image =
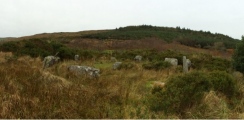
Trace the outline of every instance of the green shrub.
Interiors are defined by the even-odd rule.
[[[48,55],[53,55],[59,52],[60,57],[64,58],[65,59],[69,59],[72,57],[73,59],[74,50],[70,48],[67,47],[58,41],[51,41],[51,42],[44,39],[38,39],[34,38],[36,39],[31,39],[19,41],[13,41],[4,43],[0,46],[0,50],[10,52],[14,52],[12,53],[18,56],[27,55],[28,55],[32,57],[37,57],[39,56],[44,57]]]
[[[75,54],[74,50],[66,47],[62,47],[58,49],[59,54],[57,55],[63,59],[73,59]]]
[[[128,63],[123,62],[117,69],[119,70],[122,69],[131,69],[135,67],[135,65],[131,63],[128,62]]]
[[[199,55],[197,56],[199,57],[191,58],[190,59],[193,64],[192,63],[192,68],[199,70],[203,69],[207,69],[209,71],[213,71],[217,70],[222,71],[228,71],[231,67],[231,61],[225,59],[219,58],[215,58],[210,55],[205,54],[201,54]]]
[[[214,92],[215,91],[217,91],[222,93],[228,97],[229,98],[233,97],[237,91],[236,87],[237,87],[234,79],[231,75],[223,71],[214,71],[210,73],[209,72],[211,82],[213,85]]]
[[[172,66],[169,62],[161,61],[156,61],[158,62],[154,62],[146,63],[142,65],[144,69],[153,70],[151,69],[156,70],[160,70],[171,67]]]
[[[232,57],[233,60],[232,63],[234,69],[243,73],[244,73],[244,61],[243,63],[244,59],[244,36],[242,36],[242,39],[240,43],[236,45],[236,48]]]
[[[161,110],[165,112],[166,114],[171,113],[181,113],[185,110],[191,107],[191,106],[200,102],[203,96],[204,92],[208,92],[211,88],[212,84],[211,83],[208,79],[208,75],[201,72],[193,72],[191,73],[178,76],[175,76],[171,78],[166,82],[165,89],[159,92],[155,93],[153,97],[150,98],[153,100],[150,100],[151,104],[150,105],[151,109],[155,111],[159,111]]]
[[[90,50],[82,50],[78,52],[82,59],[92,59],[95,54],[96,56],[96,53],[94,51]]]
[[[155,93],[150,96],[149,97],[149,103],[151,110],[156,111],[163,111],[167,114],[183,114],[193,106],[199,105],[200,104],[203,97],[204,93],[208,92],[211,90],[224,95],[228,98],[230,102],[227,103],[230,105],[235,105],[233,104],[235,103],[230,101],[235,100],[235,97],[238,92],[237,85],[234,79],[231,75],[224,71],[214,71],[209,73],[205,72],[193,72],[186,74],[171,77],[166,83],[164,89],[160,90],[152,91]]]
[[[19,47],[17,42],[11,41],[12,42],[7,42],[2,44],[0,47],[1,51],[10,52],[15,52],[19,50]]]
[[[49,43],[51,44],[50,45],[53,50],[56,51],[62,48],[62,47],[66,47],[64,45],[59,42],[53,41]]]

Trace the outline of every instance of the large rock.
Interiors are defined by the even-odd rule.
[[[44,58],[43,63],[43,69],[44,69],[53,65],[59,61],[61,59],[59,57],[53,56],[48,56]]]
[[[115,62],[118,60],[114,57],[112,57],[111,56],[110,61]]]
[[[99,72],[100,74],[100,70],[92,67],[86,66],[73,65],[69,65],[71,66],[68,66],[68,71],[73,72],[77,75],[82,75],[89,76],[91,78],[98,78],[100,76]]]
[[[113,65],[113,69],[115,70],[120,68],[122,63],[123,62],[115,62]]]
[[[164,61],[168,62],[174,66],[177,66],[178,64],[178,59],[174,58],[165,58],[165,60]]]
[[[142,60],[142,56],[138,55],[136,56],[135,56],[134,60],[136,61],[140,61],[139,62]]]
[[[80,56],[76,54],[74,57],[75,62],[76,61],[80,60]]]

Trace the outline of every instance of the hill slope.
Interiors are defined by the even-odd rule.
[[[140,26],[131,26],[118,28],[110,30],[101,30],[85,31],[69,33],[70,32],[52,33],[45,33],[17,38],[8,39],[3,41],[0,50],[8,52],[12,52],[20,54],[25,54],[33,56],[44,56],[57,53],[55,52],[64,52],[70,56],[76,52],[72,49],[85,50],[118,50],[141,49],[155,49],[160,51],[165,50],[174,50],[184,52],[199,52],[204,53],[219,54],[221,53],[213,53],[213,50],[217,50],[221,52],[222,56],[229,56],[226,58],[230,58],[231,53],[224,51],[235,48],[235,46],[239,41],[228,36],[221,34],[213,34],[209,32],[199,31],[194,31],[189,29],[181,28],[158,27],[154,26],[146,25],[142,25]]]
[[[72,33],[46,33],[13,39],[5,40],[0,45],[0,74],[1,78],[0,87],[0,103],[1,118],[43,118],[104,119],[110,118],[115,119],[119,119],[123,118],[128,119],[184,119],[188,118],[192,119],[214,119],[227,119],[231,118],[236,119],[244,118],[244,81],[243,74],[238,72],[233,71],[231,61],[222,58],[231,58],[231,52],[225,44],[229,42],[237,45],[237,41],[225,35],[216,35],[209,33],[192,31],[190,35],[186,31],[180,32],[173,32],[169,36],[172,38],[160,37],[164,32],[163,28],[148,26],[135,26],[112,30],[87,31]],[[71,65],[76,65],[89,66],[100,69],[100,77],[97,79],[90,79],[89,74],[80,76],[66,69]],[[47,55],[53,55],[59,51],[58,57],[64,60],[46,69],[42,69],[43,63],[41,59]],[[202,36],[203,44],[207,41],[211,43],[208,47],[199,46],[184,44],[196,40],[190,37],[191,35],[197,37]],[[187,56],[191,61],[191,67],[189,73],[183,74],[182,65],[182,56]],[[162,60],[167,57],[178,59],[178,66],[172,66]],[[111,56],[122,62],[121,68],[116,70],[112,69],[114,62],[110,60]],[[134,61],[135,55],[140,55],[144,57],[141,62]],[[81,59],[77,61],[73,59],[75,54],[81,55]],[[165,28],[169,32],[175,30],[174,28]],[[180,38],[181,34],[186,36]],[[160,83],[164,84],[160,88]]]
[[[216,42],[223,42],[226,47],[229,48],[234,48],[236,43],[238,40],[232,38],[226,35],[220,34],[217,33],[213,34],[208,31],[209,32],[199,31],[195,31],[188,29],[178,27],[176,28],[163,27],[159,27],[147,25],[143,25],[141,26],[130,26],[109,31],[100,33],[90,34],[82,36],[82,38],[90,38],[102,40],[110,39],[127,40],[134,40],[150,38],[157,38],[163,40],[167,42],[177,41],[181,43],[182,44],[190,46],[195,46],[199,45],[203,48],[207,46],[212,46]]]

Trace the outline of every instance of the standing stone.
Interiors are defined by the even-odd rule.
[[[113,69],[116,70],[116,69],[120,69],[121,67],[122,62],[115,62],[113,65]]]
[[[80,60],[80,56],[79,55],[75,55],[74,58],[75,62],[76,61]]]
[[[135,56],[134,60],[136,61],[140,61],[139,62],[142,60],[142,56],[138,55],[136,56]]]
[[[117,62],[117,59],[115,57],[111,57],[110,60],[111,61],[113,62]]]
[[[177,67],[178,63],[178,59],[174,58],[165,58],[164,62],[165,61],[166,61],[170,63],[172,65],[176,67]]]
[[[188,72],[188,66],[186,56],[183,56],[183,72],[186,73]]]

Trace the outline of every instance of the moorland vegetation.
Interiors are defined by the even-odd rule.
[[[209,32],[197,31],[177,27],[177,28],[158,27],[147,25],[140,26],[132,26],[110,30],[92,31],[86,32],[66,33],[41,34],[33,36],[17,38],[2,42],[0,46],[1,53],[0,54],[0,91],[1,97],[0,118],[74,118],[85,119],[89,118],[94,119],[110,118],[125,119],[142,119],[191,118],[227,119],[244,118],[244,81],[241,64],[243,40],[239,41],[225,35],[219,34],[213,34]],[[99,79],[93,79],[83,76],[78,76],[68,71],[67,66],[74,64],[91,66],[100,69],[101,73]],[[44,70],[42,68],[42,61],[45,56],[57,54],[61,57],[61,61],[53,66]],[[192,64],[190,71],[187,73],[182,73],[182,56],[186,56],[191,60]],[[111,55],[118,60],[124,63],[119,70],[112,70],[113,63],[110,59]],[[177,58],[180,64],[175,68],[163,60],[167,57]],[[156,43],[145,49],[139,48],[127,47],[136,40],[136,46],[145,46],[142,42],[149,43]],[[140,63],[133,60],[136,55],[143,55],[143,59]],[[165,87],[155,87],[154,82],[161,82],[165,83]],[[162,49],[162,48],[171,44],[181,46],[171,50],[172,46]],[[75,54],[79,54],[82,58],[78,61],[73,60]],[[230,49],[235,49],[234,55],[228,51]],[[103,44],[104,42],[105,47],[96,47]],[[218,54],[212,54],[211,50]],[[114,41],[118,47],[116,49]],[[112,40],[113,44],[107,44],[111,42]],[[159,43],[160,46],[155,46]]]

